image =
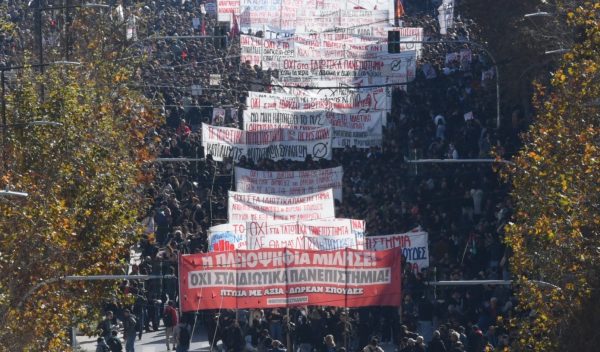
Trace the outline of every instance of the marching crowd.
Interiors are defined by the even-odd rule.
[[[229,28],[220,27],[214,18],[202,12],[199,1],[123,1],[148,21],[139,23],[137,35],[160,33],[168,38],[146,43],[139,49],[151,54],[148,63],[139,73],[145,93],[154,100],[164,115],[164,125],[152,133],[161,138],[159,157],[186,157],[198,160],[182,163],[156,163],[156,178],[146,193],[153,203],[141,221],[146,231],[137,248],[140,258],[131,273],[169,275],[163,279],[123,282],[122,289],[136,299],[131,306],[112,300],[105,303],[106,318],[99,324],[98,351],[122,351],[115,327],[122,326],[126,351],[133,351],[136,337],[140,339],[143,332],[166,327],[166,346],[185,352],[199,325],[208,331],[209,343],[226,351],[283,351],[292,344],[295,351],[382,351],[379,343],[391,343],[401,352],[475,352],[501,350],[511,343],[512,336],[502,323],[514,314],[515,299],[508,288],[500,286],[480,286],[436,288],[427,285],[428,281],[508,278],[508,252],[503,243],[503,228],[512,213],[506,190],[490,164],[412,164],[411,159],[438,158],[445,159],[490,158],[492,151],[507,159],[518,149],[518,134],[525,123],[518,109],[507,111],[511,119],[502,118],[502,129],[496,127],[495,91],[491,80],[482,78],[491,66],[489,60],[474,48],[467,64],[445,61],[446,53],[468,48],[464,45],[436,44],[424,45],[415,82],[393,92],[393,103],[381,148],[335,150],[333,160],[296,162],[263,160],[242,162],[239,166],[259,170],[308,170],[343,165],[343,203],[336,203],[336,217],[366,219],[368,236],[403,233],[420,226],[429,234],[430,266],[417,272],[405,264],[403,276],[403,302],[400,309],[379,308],[343,309],[325,307],[207,312],[199,315],[177,313],[177,254],[207,252],[207,228],[227,221],[227,191],[232,189],[233,162],[214,162],[210,156],[204,158],[199,127],[202,122],[211,123],[212,108],[231,108],[234,112],[226,123],[238,126],[237,111],[243,109],[247,90],[268,90],[270,73],[239,61],[239,47]],[[404,17],[404,25],[424,27],[426,41],[440,39],[436,18],[426,14]],[[3,36],[0,45],[0,65],[6,65],[27,39]],[[448,38],[477,40],[473,23],[457,21]],[[8,1],[7,20],[17,22],[24,17],[16,1]],[[182,40],[167,37],[206,35],[214,38]],[[426,73],[420,70],[424,65],[433,70]]]

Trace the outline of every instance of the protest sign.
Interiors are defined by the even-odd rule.
[[[331,126],[333,130],[332,148],[354,147],[363,148],[369,148],[373,146],[382,146],[382,112],[363,113],[355,114],[338,113],[314,110],[259,110],[244,110],[243,119],[244,130],[253,131],[268,130],[278,128],[309,130],[325,126]]]
[[[406,257],[408,263],[411,263],[413,270],[419,272],[421,269],[429,267],[428,233],[421,231],[414,231],[402,234],[376,236],[369,236],[365,237],[365,249],[372,250],[384,250],[397,247],[402,249],[402,254]]]
[[[340,166],[334,168],[300,171],[258,171],[246,169],[238,167],[235,168],[235,183],[236,191],[244,193],[256,193],[289,196],[303,195],[317,192],[329,189],[333,189],[334,198],[342,202],[342,190],[343,168]]]
[[[300,59],[292,58],[282,59],[282,66],[279,71],[279,79],[282,80],[282,77],[312,77],[316,76],[335,77],[345,78],[350,77],[391,77],[404,74],[411,66],[416,64],[415,51],[404,52],[404,53],[387,55],[373,59]]]
[[[293,110],[324,110],[341,113],[360,113],[374,110],[377,111],[381,110],[387,111],[389,106],[386,91],[384,87],[359,89],[343,87],[331,89],[314,90],[314,94],[302,96],[282,93],[266,93],[250,91],[247,99],[246,104],[250,109],[264,109]]]
[[[416,72],[416,51],[408,51],[398,54],[391,54],[374,59],[323,59],[319,60],[299,59],[294,59],[286,58],[282,60],[283,67],[279,71],[279,81],[286,83],[304,84],[313,86],[313,81],[318,80],[329,80],[343,82],[347,83],[352,82],[358,78],[379,78],[381,83],[394,81],[394,83],[406,83],[411,81],[415,78]]]
[[[226,110],[222,108],[213,108],[212,121],[212,125],[223,126],[225,123]]]
[[[454,14],[454,0],[443,0],[441,5],[438,8],[438,20],[440,28],[440,34],[445,35],[447,34],[447,28],[453,28],[454,24],[453,16]]]
[[[202,142],[205,157],[210,154],[215,161],[221,161],[225,158],[232,158],[235,163],[243,156],[256,161],[264,158],[274,160],[286,160],[304,161],[310,155],[313,160],[326,159],[331,159],[332,153],[332,127],[321,128],[305,131],[281,128],[271,130],[251,131],[244,131],[237,129],[213,126],[202,124]]]
[[[246,223],[246,237],[247,249],[276,248],[281,248],[285,247],[289,248],[313,250],[334,250],[344,248],[364,249],[364,242],[365,222],[360,220],[336,218],[334,219],[325,219],[297,222],[267,222],[255,221]]]
[[[275,110],[253,109],[243,111],[243,127],[245,131],[256,131],[283,128],[303,130],[311,130],[322,127],[331,126],[327,117],[328,115],[327,111],[321,110]]]
[[[208,250],[212,252],[216,252],[229,251],[237,249],[246,249],[246,238],[245,225],[241,224],[235,224],[225,223],[227,224],[218,225],[210,227],[208,231]]]
[[[363,249],[363,244],[359,244],[359,240],[352,234],[348,234],[332,236],[321,236],[294,234],[274,235],[270,234],[258,235],[247,234],[247,250],[254,250],[268,248],[285,248],[311,250],[336,250],[346,248]]]
[[[331,219],[300,221],[254,221],[243,223],[228,223],[214,226],[209,228],[208,237],[209,251],[213,252],[243,249],[256,249],[256,246],[263,246],[263,242],[256,242],[257,239],[263,239],[269,236],[282,237],[276,240],[280,247],[285,247],[282,240],[293,238],[294,240],[302,242],[301,236],[341,237],[333,240],[353,241],[351,247],[362,250],[364,246],[365,221],[361,220],[333,218]],[[311,247],[296,247],[305,249],[324,248],[319,246],[334,246],[335,242],[309,238],[306,245]],[[249,235],[255,241],[250,247],[247,240]],[[286,245],[291,248],[297,244],[293,243]],[[343,242],[337,242],[338,246]]]
[[[244,193],[229,191],[228,202],[228,217],[229,223],[245,223],[248,221],[301,221],[326,218],[335,218],[333,190],[327,190],[300,196],[282,196],[252,193]]]
[[[354,114],[327,113],[327,118],[333,129],[333,148],[356,147],[360,149],[369,148],[373,146],[381,146],[383,137],[382,127],[383,121],[383,112],[379,112]]]
[[[226,158],[230,158],[237,162],[240,158],[246,154],[245,135],[244,131],[233,128],[212,126],[202,123],[202,144],[204,151],[204,156],[212,155],[214,161],[222,161]]]
[[[226,14],[232,14],[239,15],[240,11],[240,0],[217,0],[217,10],[219,15]]]
[[[333,251],[312,251],[288,249],[264,249],[252,251],[236,251],[221,253],[205,253],[179,256],[179,283],[181,308],[183,312],[211,309],[264,308],[317,305],[345,307],[386,306],[399,306],[401,302],[401,248],[382,251],[365,251],[349,249]]]

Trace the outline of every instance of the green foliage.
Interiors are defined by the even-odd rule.
[[[91,50],[89,55],[77,57],[80,66],[52,65],[42,74],[32,69],[20,71],[7,96],[9,124],[18,124],[7,129],[6,160],[0,168],[0,189],[7,186],[30,193],[27,199],[0,198],[0,267],[6,274],[0,280],[0,314],[3,328],[0,334],[0,351],[69,351],[68,328],[79,323],[97,323],[101,304],[115,294],[117,282],[59,282],[36,286],[46,280],[66,275],[123,274],[128,266],[123,260],[140,233],[136,222],[146,204],[143,196],[144,184],[151,179],[147,163],[152,157],[151,140],[144,137],[158,124],[157,116],[146,99],[140,93],[127,88],[132,79],[132,69],[123,62],[102,60],[111,53]],[[27,126],[33,120],[59,121],[61,126]]]
[[[600,287],[599,273],[600,256],[600,176],[599,172],[600,152],[600,87],[597,83],[600,66],[600,4],[587,2],[566,15],[570,27],[585,28],[585,36],[564,56],[562,66],[555,72],[549,90],[539,86],[534,102],[537,109],[536,120],[524,137],[526,145],[515,159],[516,165],[509,174],[513,187],[511,197],[517,211],[512,222],[507,228],[507,242],[512,248],[514,255],[511,260],[512,268],[519,281],[518,295],[521,309],[526,315],[515,322],[520,337],[515,350],[525,350],[528,345],[535,351],[548,351],[571,350],[579,341],[567,340],[567,330],[583,330],[591,325],[585,311],[598,311],[599,300],[590,300],[592,292]],[[543,280],[559,287],[555,288],[540,285],[530,280]],[[592,348],[583,344],[579,351],[597,351],[597,344]]]

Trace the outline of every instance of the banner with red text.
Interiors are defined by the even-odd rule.
[[[255,221],[246,223],[246,239],[247,249],[276,248],[288,248],[314,250],[333,250],[345,248],[364,249],[364,243],[365,221],[352,219],[334,218],[336,219],[323,219],[299,222],[267,222]]]
[[[288,249],[266,249],[251,251],[238,251],[185,255],[179,256],[179,273],[180,307],[183,312],[211,309],[265,308],[300,306],[333,306],[342,307],[397,306],[401,305],[401,250],[397,248],[384,251],[365,251],[349,249],[334,251],[312,251]]]
[[[281,128],[271,130],[251,131],[245,131],[233,128],[212,126],[202,123],[202,143],[205,157],[210,154],[215,161],[220,161],[230,157],[234,162],[238,162],[242,156],[257,161],[261,159],[305,161],[307,156],[311,156],[313,160],[326,159],[330,160],[332,156],[332,127],[321,128],[305,131]]]
[[[359,113],[373,111],[389,111],[391,104],[388,100],[385,88],[366,88],[358,89],[352,88],[341,87],[333,89],[310,90],[313,94],[304,96],[280,93],[266,93],[250,91],[246,103],[249,109],[304,110],[326,110],[331,112],[346,113]]]
[[[333,189],[333,194],[335,199],[342,201],[342,191],[343,169],[340,165],[339,167],[313,170],[293,171],[258,171],[246,169],[238,167],[235,168],[235,179],[236,191],[244,193],[256,193],[289,196],[295,196],[308,194],[329,189]]]
[[[351,82],[358,78],[371,78],[378,79],[384,83],[392,80],[396,83],[406,83],[411,81],[415,78],[416,72],[416,51],[408,51],[398,54],[392,54],[373,59],[308,59],[286,58],[282,59],[279,71],[279,81],[283,83],[306,83],[312,85],[311,81],[318,80],[330,80],[344,82]]]
[[[414,271],[419,272],[421,269],[429,267],[428,233],[426,232],[417,230],[402,234],[387,235],[379,236],[369,236],[365,237],[365,249],[372,250],[386,250],[392,248],[401,248],[403,254],[406,258],[408,263],[412,265]]]
[[[245,131],[258,131],[279,128],[305,130],[310,130],[331,125],[333,131],[332,148],[356,147],[362,149],[369,148],[373,146],[381,146],[382,140],[383,113],[380,111],[364,113],[339,113],[314,110],[272,110],[252,109],[243,111],[243,125]]]
[[[335,218],[334,198],[332,189],[327,190],[300,196],[282,196],[253,193],[244,193],[229,191],[228,202],[228,217],[229,223],[245,223],[249,221],[302,221],[329,218]]]
[[[254,221],[243,223],[228,223],[210,227],[208,231],[208,250],[217,252],[222,251],[228,251],[240,249],[250,249],[247,242],[248,236],[297,236],[301,235],[326,237],[339,236],[351,236],[355,239],[357,248],[363,250],[365,234],[365,220],[334,218],[329,219],[302,221]],[[255,249],[258,244],[255,242],[253,245]],[[270,247],[274,247],[274,245],[267,244]]]

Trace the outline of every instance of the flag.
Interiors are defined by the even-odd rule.
[[[395,18],[397,18],[402,17],[405,13],[403,2],[403,0],[396,0],[395,14]]]
[[[453,23],[454,5],[454,0],[443,0],[442,4],[438,7],[438,18],[440,29],[440,34],[445,35],[447,34],[447,28],[453,28],[454,22]]]
[[[206,35],[206,20],[204,19],[202,19],[202,21],[200,29],[200,35]]]
[[[230,37],[234,37],[239,36],[239,28],[237,20],[237,17],[233,14],[232,13],[233,21],[233,25],[230,33]]]

